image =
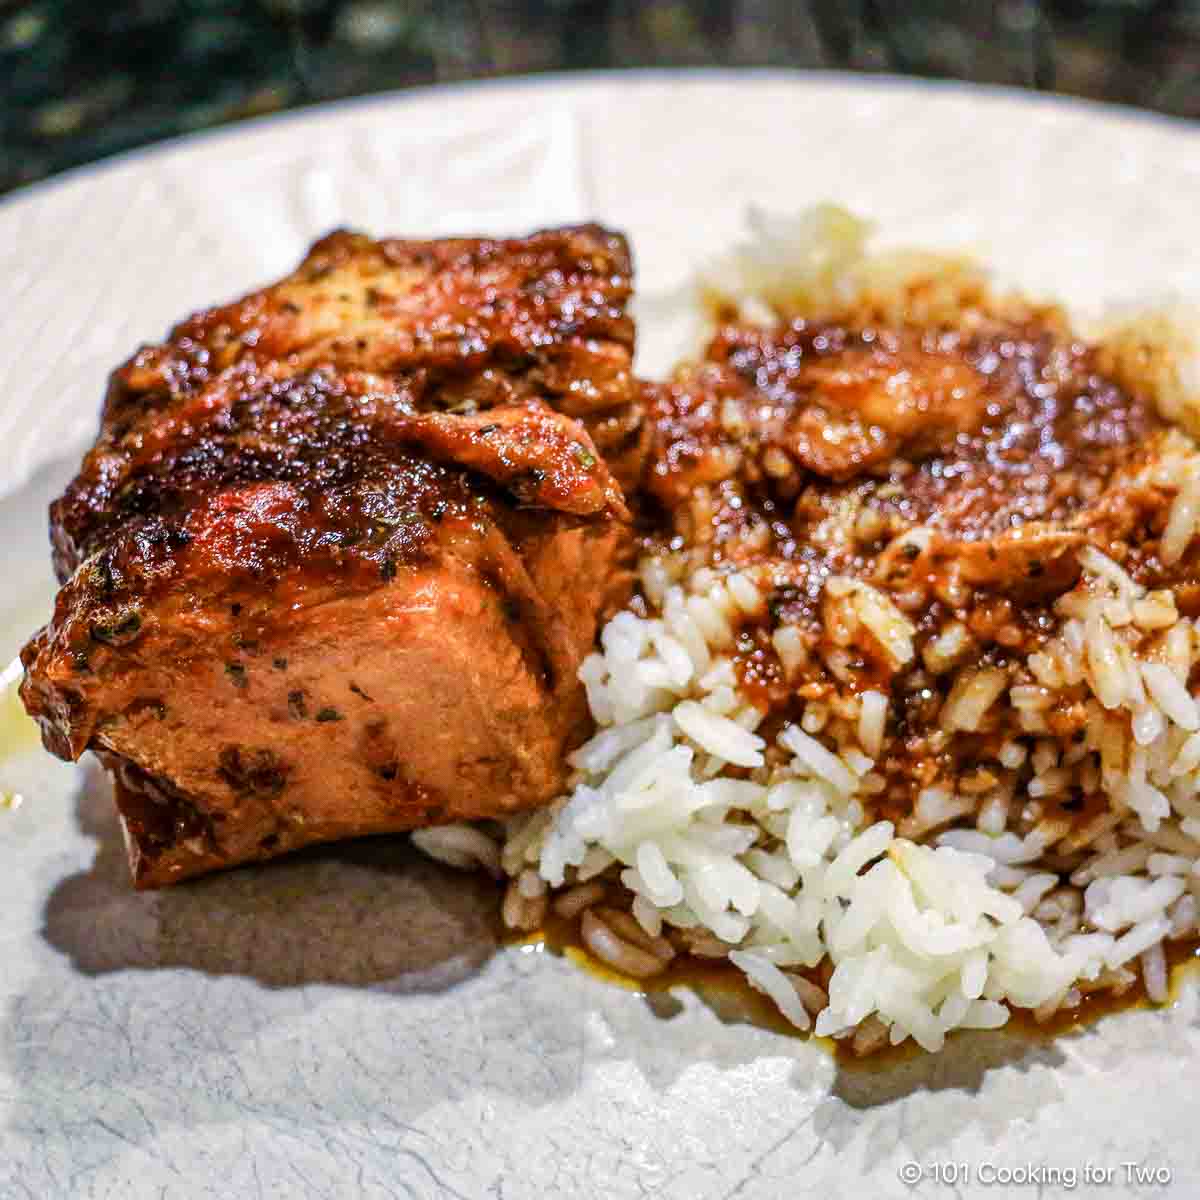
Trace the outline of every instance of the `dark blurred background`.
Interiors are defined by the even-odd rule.
[[[952,3],[939,0],[558,0],[154,0],[0,0],[0,191],[82,162],[175,134],[327,99],[437,82],[529,72],[633,66],[781,66],[899,73],[1015,85],[1112,101],[1194,118],[1200,117],[1200,0],[1002,0],[996,3]]]

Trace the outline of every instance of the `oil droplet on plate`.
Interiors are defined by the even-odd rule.
[[[36,746],[39,740],[38,726],[26,713],[18,693],[18,688],[23,675],[20,659],[15,658],[0,674],[0,766],[12,757]],[[12,794],[6,791],[0,778],[0,807],[4,807],[2,797]]]

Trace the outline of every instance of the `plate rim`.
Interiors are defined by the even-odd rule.
[[[170,136],[57,171],[0,195],[0,218],[34,202],[46,193],[87,183],[99,175],[118,174],[173,157],[324,118],[347,118],[376,109],[414,107],[443,98],[472,98],[481,93],[554,90],[598,93],[630,83],[738,84],[750,88],[788,83],[801,89],[834,93],[843,91],[920,96],[934,101],[950,98],[976,100],[981,106],[1022,108],[1047,113],[1070,113],[1089,122],[1194,138],[1200,166],[1200,121],[1130,105],[1010,85],[954,79],[816,68],[699,66],[616,68],[526,73],[497,77],[443,81],[319,101]]]
[[[93,181],[136,179],[141,172],[164,166],[185,165],[195,160],[208,161],[240,145],[238,139],[249,140],[260,139],[260,144],[271,144],[279,140],[295,141],[299,132],[311,124],[323,126],[322,133],[334,136],[361,118],[371,119],[371,114],[394,112],[400,120],[420,119],[422,104],[434,109],[445,98],[452,104],[477,105],[488,96],[503,92],[506,96],[545,95],[548,88],[566,104],[595,104],[598,99],[631,85],[668,85],[677,82],[703,90],[709,87],[730,87],[732,93],[770,87],[792,87],[798,99],[816,105],[837,104],[839,97],[857,96],[885,104],[890,97],[924,97],[922,101],[914,104],[914,112],[935,110],[939,105],[956,101],[959,115],[976,111],[993,114],[998,125],[1006,125],[1011,129],[1019,127],[1023,114],[1031,114],[1035,120],[1045,116],[1049,125],[1057,118],[1066,130],[1096,131],[1110,137],[1124,133],[1133,139],[1143,138],[1152,143],[1156,153],[1170,153],[1185,140],[1175,134],[1200,132],[1200,126],[1151,113],[1128,112],[1116,106],[1044,95],[1011,88],[976,85],[957,81],[923,80],[892,76],[874,76],[834,72],[819,72],[772,68],[749,70],[704,68],[687,70],[653,69],[626,72],[607,71],[513,77],[498,80],[460,81],[317,104],[248,120],[210,130],[196,131],[76,167],[18,190],[10,197],[0,198],[0,221],[6,212],[16,217],[34,207],[42,195],[55,196],[64,188],[66,195],[82,193]],[[597,1074],[603,1086],[576,1087],[566,1094],[569,1101],[580,1104],[582,1113],[595,1117],[595,1124],[585,1128],[584,1145],[592,1147],[595,1154],[610,1153],[612,1125],[602,1119],[602,1109],[596,1106],[605,1104],[611,1089],[625,1078],[607,1067],[607,1061],[600,1052],[585,1045],[580,1061]],[[860,1175],[855,1172],[860,1161],[858,1141],[849,1142],[854,1157],[848,1159],[840,1177],[852,1194],[897,1195],[894,1170],[889,1174],[891,1158],[881,1157]],[[271,1165],[271,1159],[261,1147],[262,1131],[270,1119],[282,1122],[276,1129],[286,1137],[308,1110],[300,1108],[301,1118],[284,1117],[276,1117],[266,1100],[260,1098],[257,1105],[240,1111],[228,1128],[253,1135],[254,1141],[248,1145],[248,1158]],[[142,1192],[136,1175],[138,1160],[124,1155],[99,1164],[90,1164],[79,1172],[79,1181],[93,1183],[118,1170],[130,1194]],[[322,1026],[301,1026],[301,1040],[297,1043],[301,1050],[319,1045],[326,1060],[336,1053],[345,1027],[331,1021],[328,1029]],[[972,1123],[964,1127],[967,1135],[974,1138],[976,1127],[984,1128],[987,1122],[998,1119],[991,1107],[995,1098],[988,1095],[978,1101],[975,1095],[956,1088],[954,1095],[967,1096],[972,1112]],[[888,1101],[887,1111],[881,1108],[879,1118],[861,1119],[846,1106],[855,1122],[854,1138],[864,1129],[870,1137],[886,1131],[894,1110],[906,1100]],[[578,993],[597,998],[589,1003],[589,1011],[604,1013],[617,1010],[618,991],[601,984],[590,984]],[[15,1097],[28,1098],[29,1088],[25,1078],[0,1053],[0,1091],[7,1085]],[[459,1179],[465,1174],[482,1188],[484,1182],[483,1167],[492,1160],[477,1154],[465,1160],[466,1166],[454,1166],[454,1174],[447,1173],[448,1178]],[[937,1090],[930,1089],[936,1103],[929,1106],[924,1105],[925,1094],[922,1090],[921,1107],[902,1110],[895,1118],[902,1128],[907,1120],[918,1124],[932,1114],[935,1118],[942,1110],[936,1107]],[[818,1194],[811,1189],[839,1169],[821,1166],[810,1176],[794,1176],[791,1187],[797,1194]],[[451,1136],[467,1127],[470,1109],[457,1099],[447,1105],[447,1130]],[[45,886],[40,882],[34,885],[34,902],[40,915],[52,888],[60,884],[72,867],[67,867],[61,874],[57,866],[53,866],[53,875]],[[758,1179],[753,1189],[761,1195],[764,1187],[770,1188],[770,1175],[759,1177],[754,1175],[759,1163],[766,1161],[776,1148],[759,1141],[754,1143],[756,1150],[763,1150],[743,1182]],[[1050,1137],[1061,1135],[1063,1124],[1087,1122],[1092,1110],[1087,1108],[1050,1117]],[[59,975],[60,966],[46,967],[38,960],[38,978],[57,979],[69,978],[72,990],[78,986],[77,969],[72,963],[63,969],[68,975]],[[505,1136],[515,1138],[518,1127],[512,1115],[516,1110],[514,1101],[498,1108],[500,1129]],[[777,1054],[773,1048],[748,1051],[747,1061],[754,1070],[760,1061],[781,1061],[791,1058],[791,1051]],[[56,1106],[46,1132],[48,1139],[59,1138],[68,1127],[65,1111]],[[1023,1099],[1028,1094],[1031,1098],[1030,1116],[1039,1118],[1043,1109],[1054,1101],[1048,1101],[1031,1087],[1014,1093]],[[1200,1157],[1186,1160],[1171,1158],[1179,1175],[1193,1179],[1200,1170]],[[157,965],[155,970],[171,976],[169,996],[179,996],[184,986],[175,975],[180,968],[167,963]],[[498,1160],[498,1178],[522,1178],[512,1175],[518,1161],[515,1155]],[[681,1083],[676,1094],[685,1106],[702,1084],[698,1081]],[[34,1152],[29,1143],[18,1138],[16,1162],[19,1166],[30,1161]],[[565,1176],[568,1188],[594,1178],[576,1168]],[[268,1014],[278,1011],[271,1007],[271,1002],[256,998],[251,1002],[253,1015]],[[816,1061],[817,1051],[804,1043],[803,1057],[798,1053],[792,1062],[807,1065]],[[1014,1127],[1006,1117],[1004,1137],[1013,1137],[1013,1157],[1020,1153],[1025,1144],[1020,1141],[1020,1135],[1008,1132]],[[28,496],[29,482],[25,482],[16,492],[0,501],[0,513],[20,496]],[[20,933],[20,941],[14,941],[23,963],[28,952],[29,941],[37,935]],[[541,996],[554,987],[555,975],[547,974],[531,995]],[[835,1148],[827,1152],[837,1157],[841,1152],[834,1138],[822,1136],[816,1144],[819,1151],[827,1145]],[[182,1056],[159,1060],[170,1063],[174,1067],[189,1065],[195,1060],[190,1052]],[[99,1094],[102,1099],[113,1095],[118,1085],[111,1080],[101,1080]],[[743,1062],[739,1060],[729,1069],[730,1087],[737,1087]],[[381,1160],[385,1150],[381,1142],[369,1143],[372,1164]],[[260,1053],[237,1044],[229,1054],[233,1060],[243,1062],[245,1053]],[[640,1132],[652,1127],[635,1109],[632,1117],[634,1129]],[[192,1176],[202,1184],[220,1178],[219,1174],[206,1169]],[[1032,1141],[1033,1155],[1046,1158],[1042,1133]],[[642,1085],[650,1088],[653,1097],[660,1098],[666,1092],[649,1076],[649,1082]],[[698,1054],[687,1065],[699,1064],[703,1067],[720,1060]],[[761,1119],[760,1101],[757,1097],[747,1110],[750,1118]],[[154,1106],[160,1103],[158,1091],[148,1091],[148,1105],[152,1112],[161,1111]],[[139,1153],[156,1146],[157,1131],[154,1139],[147,1138],[137,1144]],[[844,1102],[832,1093],[822,1097],[820,1103],[835,1106]],[[1080,1076],[1091,1070],[1090,1060],[1082,1057],[1082,1065],[1077,1068]],[[29,861],[40,868],[46,867],[40,852]],[[162,1125],[164,1138],[172,1136],[178,1127]],[[717,1181],[733,1185],[735,1176],[720,1174]],[[315,1043],[309,1039],[315,1031],[330,1041]],[[473,1087],[466,1094],[469,1099],[487,1092]],[[631,1052],[619,1061],[637,1064],[637,1057]],[[686,1162],[683,1157],[674,1159],[664,1152],[663,1161]],[[1136,1064],[1140,1070],[1140,1060],[1128,1056],[1122,1062]],[[528,1122],[536,1129],[539,1118],[536,1111]],[[501,1058],[492,1058],[497,1072],[504,1064]],[[198,1125],[205,1136],[216,1126]],[[11,1130],[0,1127],[0,1144]],[[1164,125],[1172,131],[1168,134],[1155,134],[1154,129],[1163,129]],[[1200,161],[1196,161],[1196,180],[1200,186]],[[396,1104],[389,1099],[388,1115],[396,1111]],[[1118,1081],[1120,1067],[1111,1071],[1114,1083]],[[76,456],[72,448],[58,461]],[[654,1174],[641,1174],[639,1178],[654,1181]],[[200,1094],[206,1098],[212,1091],[212,1085],[206,1085],[208,1089]],[[89,860],[94,850],[89,843],[86,853]],[[239,990],[228,993],[241,997],[247,993]],[[72,823],[76,820],[72,810],[66,814]],[[191,1161],[194,1170],[197,1159],[185,1160],[181,1155],[179,1161]],[[132,990],[121,994],[138,995],[143,993]],[[1200,139],[1195,139],[1195,150],[1200,150]],[[571,979],[585,980],[583,972]],[[403,1087],[405,1082],[401,1078],[394,1086]],[[325,1158],[317,1158],[318,1165],[325,1165]],[[539,1044],[538,1053],[549,1053]],[[240,989],[245,977],[238,975]],[[25,993],[27,985],[22,983],[20,992]],[[1189,1142],[1189,1149],[1194,1153],[1195,1145]],[[445,1163],[435,1158],[440,1169]],[[1114,1149],[1109,1156],[1115,1159],[1117,1153]],[[427,1054],[424,1061],[435,1062]],[[602,987],[604,991],[603,999],[598,992]],[[1144,134],[1137,133],[1138,128],[1146,130]],[[469,994],[459,991],[459,998]],[[0,1110],[5,1107],[0,1096]],[[261,1054],[269,1056],[269,1048]],[[168,1149],[167,1154],[178,1153]],[[223,982],[214,986],[225,987]],[[352,1002],[357,1005],[358,995]]]

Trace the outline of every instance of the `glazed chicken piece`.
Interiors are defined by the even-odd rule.
[[[61,587],[52,621],[25,647],[23,698],[52,752],[72,760],[91,748],[114,771],[135,883],[147,888],[325,840],[509,813],[550,801],[564,785],[564,752],[589,732],[586,706],[575,675],[603,616],[628,596],[631,533],[619,476],[635,474],[644,434],[631,366],[630,263],[624,239],[592,226],[511,240],[379,241],[338,233],[317,244],[294,275],[273,287],[184,321],[164,344],[143,349],[113,375],[97,442],[50,516]]]
[[[971,586],[1010,591],[1027,600],[1064,591],[1079,574],[1076,550],[1090,538],[1102,540],[1093,524],[1131,518],[1131,509],[1112,504],[1112,486],[1150,456],[1162,436],[1160,420],[1140,401],[1097,373],[1094,352],[1042,324],[988,326],[977,331],[855,328],[801,320],[773,329],[730,325],[717,332],[703,361],[683,367],[669,384],[655,389],[651,412],[654,435],[645,485],[686,538],[710,543],[715,556],[770,553],[895,584],[897,573],[952,576]],[[913,541],[896,541],[909,530],[921,531]],[[747,528],[757,528],[762,536],[746,541]]]

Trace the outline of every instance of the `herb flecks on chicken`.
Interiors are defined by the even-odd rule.
[[[114,770],[136,883],[149,887],[330,839],[503,814],[548,801],[564,786],[566,750],[589,730],[576,670],[593,643],[600,619],[628,595],[631,538],[623,490],[643,437],[632,364],[631,263],[622,237],[588,226],[512,240],[377,241],[340,232],[318,243],[295,273],[275,286],[184,321],[164,344],[145,348],[113,374],[97,442],[50,516],[61,589],[52,621],[26,646],[23,697],[52,752],[72,760],[91,748]]]

